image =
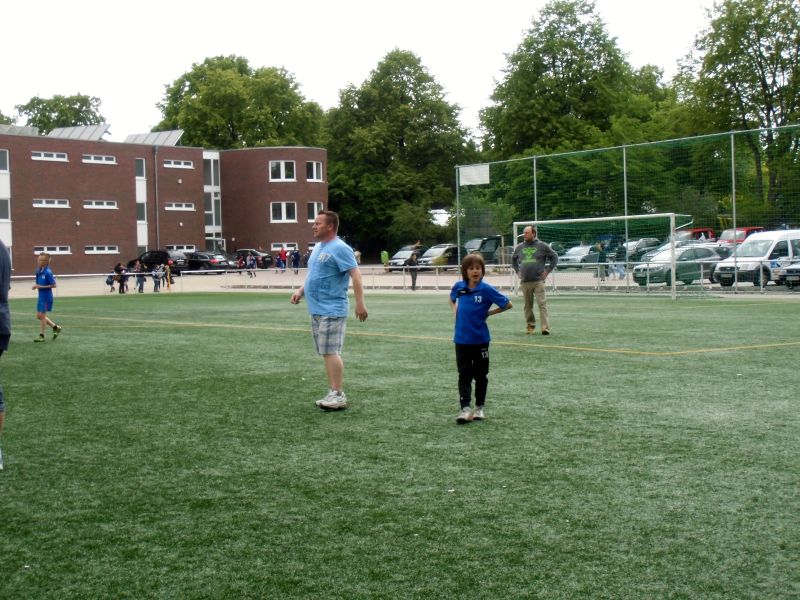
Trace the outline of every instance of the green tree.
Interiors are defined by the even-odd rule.
[[[20,115],[26,117],[26,125],[38,128],[41,134],[46,134],[56,128],[100,124],[106,121],[99,111],[101,102],[99,98],[80,94],[70,96],[56,95],[49,99],[34,97],[28,103],[14,106]]]
[[[157,104],[163,118],[154,130],[184,129],[183,144],[221,149],[283,145],[319,145],[323,116],[320,105],[305,100],[294,77],[282,68],[266,67],[252,69],[246,58],[235,56],[219,56],[205,59],[201,64],[192,64],[192,69],[167,86],[163,101]]]
[[[324,143],[329,156],[329,194],[331,207],[341,213],[345,231],[365,252],[375,252],[391,242],[399,241],[394,229],[412,241],[430,234],[424,230],[410,236],[409,228],[421,222],[430,209],[450,207],[455,199],[454,166],[476,158],[475,148],[467,140],[467,134],[458,121],[458,107],[446,102],[442,88],[430,75],[413,53],[396,49],[389,52],[360,87],[349,86],[340,92],[340,103],[327,114]]]
[[[710,27],[697,37],[692,51],[682,66],[681,76],[678,80],[681,92],[691,106],[697,132],[762,129],[762,136],[746,136],[754,170],[752,192],[762,203],[773,204],[788,192],[783,184],[791,179],[791,170],[796,169],[798,150],[796,134],[784,134],[773,128],[798,122],[800,118],[800,8],[795,0],[724,0],[709,10]],[[796,188],[791,194],[800,193]]]
[[[13,124],[14,120],[6,116],[0,111],[0,124]]]

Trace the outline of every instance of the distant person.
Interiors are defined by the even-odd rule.
[[[127,278],[125,266],[121,263],[117,263],[114,269],[115,274],[115,278],[118,284],[119,292],[120,294],[124,294],[126,292],[127,282]]]
[[[11,262],[8,250],[4,243],[0,239],[0,357],[8,349],[11,335],[11,322],[8,298],[10,287]],[[0,384],[0,470],[4,469],[2,449],[2,433],[4,424],[5,408],[4,393],[2,384]]]
[[[411,287],[412,291],[416,291],[416,284],[418,272],[418,260],[416,252],[412,252],[409,258],[407,259],[406,264],[411,280]]]
[[[52,339],[55,340],[62,331],[62,327],[54,323],[46,314],[52,311],[53,305],[53,290],[56,286],[56,279],[50,268],[50,254],[42,252],[37,258],[38,266],[35,276],[36,281],[32,289],[38,290],[37,311],[36,316],[40,323],[40,332],[37,338],[34,339],[35,342],[44,342],[45,338],[44,334],[47,326],[52,328],[53,335]]]
[[[388,265],[389,259],[389,255],[388,251],[385,250],[381,251],[380,256],[381,264],[385,267],[389,266]]]
[[[605,281],[606,277],[607,261],[607,254],[605,250],[605,244],[601,242],[597,245],[598,251],[598,266],[597,273],[600,281]]]
[[[451,289],[449,298],[451,307],[455,315],[455,329],[454,338],[458,376],[458,383],[460,410],[455,422],[462,424],[485,418],[484,409],[488,386],[490,333],[487,324],[488,317],[512,308],[512,302],[494,287],[482,281],[485,274],[485,264],[481,255],[469,254],[462,259],[461,268],[462,280],[455,283]],[[472,384],[475,380],[475,410],[471,410]]]
[[[311,250],[307,249],[303,254],[301,257],[301,268],[307,268],[311,253]]]
[[[356,302],[355,315],[362,323],[369,316],[364,300],[362,277],[351,248],[337,236],[339,219],[334,211],[321,211],[316,217],[311,231],[318,242],[311,253],[308,270],[304,285],[297,289],[291,297],[291,304],[298,304],[304,295],[312,321],[312,332],[317,353],[323,356],[328,381],[329,391],[324,397],[316,401],[316,405],[323,410],[339,410],[347,408],[348,402],[343,389],[344,364],[341,355],[344,343],[346,319],[349,313],[348,288],[351,278]]]
[[[133,270],[134,274],[135,272],[136,284],[138,293],[144,293],[144,288],[145,278],[144,267],[140,261],[136,260]]]
[[[354,249],[354,254],[357,264],[360,265],[361,263],[361,254],[360,250],[356,249]]]
[[[550,325],[546,297],[546,278],[555,268],[558,262],[558,256],[550,246],[536,238],[537,231],[535,226],[526,226],[523,231],[523,242],[516,246],[512,255],[512,267],[519,277],[521,289],[524,300],[524,315],[526,322],[526,333],[530,334],[534,332],[536,323],[533,308],[534,298],[538,306],[542,335],[550,335]]]
[[[285,272],[287,264],[288,256],[287,250],[285,246],[280,248],[279,257],[280,262],[281,272]]]
[[[294,274],[298,274],[299,272],[301,257],[299,250],[296,247],[291,253],[290,257]]]
[[[151,274],[153,279],[154,288],[153,290],[155,294],[160,292],[161,283],[164,276],[163,265],[155,265]]]

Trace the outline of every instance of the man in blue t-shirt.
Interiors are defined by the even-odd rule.
[[[368,314],[364,301],[362,279],[353,250],[337,236],[339,219],[334,211],[321,211],[317,216],[312,227],[313,235],[318,242],[314,248],[308,261],[308,272],[304,285],[295,291],[291,298],[292,304],[298,304],[305,295],[312,320],[312,333],[317,353],[323,356],[330,390],[324,397],[316,401],[316,405],[324,410],[339,410],[347,408],[347,399],[343,391],[343,379],[344,365],[341,356],[344,340],[346,318],[349,312],[348,289],[351,278],[356,302],[355,315],[361,321],[366,321]]]

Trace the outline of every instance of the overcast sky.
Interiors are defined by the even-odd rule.
[[[111,126],[107,140],[122,141],[129,134],[148,132],[161,118],[155,104],[162,99],[165,87],[207,57],[230,54],[246,57],[252,67],[281,66],[294,75],[306,99],[318,102],[325,109],[337,105],[339,91],[350,83],[359,86],[387,53],[396,48],[413,52],[447,93],[447,100],[462,107],[461,120],[467,128],[476,129],[479,110],[487,105],[496,81],[501,79],[507,55],[515,50],[546,0],[409,0],[394,3],[354,0],[306,0],[294,3],[270,1],[146,0],[124,3],[90,0],[3,3],[3,31],[0,41],[4,61],[0,98],[0,111],[8,117],[17,116],[13,106],[26,103],[33,97],[82,94],[101,98],[100,112]],[[713,0],[596,0],[597,11],[634,68],[653,63],[663,69],[667,78],[675,74],[677,61],[689,51],[697,34],[707,26],[706,9]]]

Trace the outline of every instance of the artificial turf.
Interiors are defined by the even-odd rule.
[[[550,297],[553,336],[525,335],[520,298],[512,311],[494,317],[487,421],[459,426],[451,315],[445,293],[368,295],[369,321],[350,320],[344,354],[349,410],[326,414],[312,404],[327,391],[322,361],[313,351],[305,306],[290,306],[287,294],[225,293],[59,298],[53,318],[65,327],[57,341],[31,343],[37,330],[32,301],[12,300],[13,342],[0,363],[8,407],[2,443],[6,469],[0,473],[0,598],[787,598],[800,596],[800,455],[796,360],[800,344],[797,300]]]

